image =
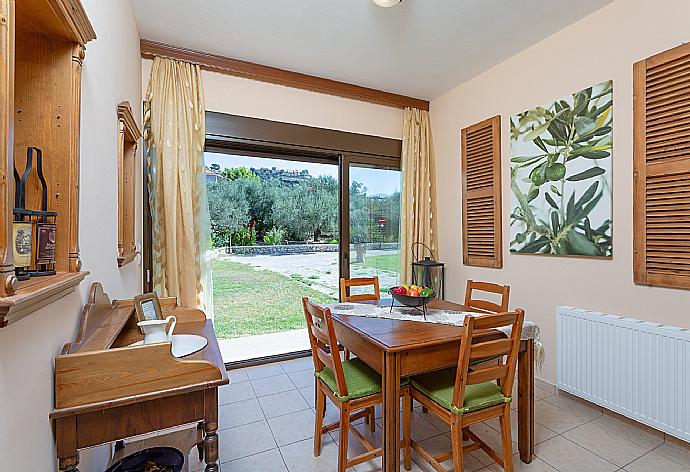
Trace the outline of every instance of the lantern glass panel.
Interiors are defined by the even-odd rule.
[[[412,283],[415,285],[428,287],[432,289],[435,295],[435,298],[444,299],[444,264],[426,258],[423,260],[412,263]]]

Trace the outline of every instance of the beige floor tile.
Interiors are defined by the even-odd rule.
[[[252,380],[250,382],[255,392],[257,397],[261,397],[295,389],[294,385],[285,373],[280,374],[280,375]]]
[[[219,405],[222,405],[234,402],[242,401],[254,398],[257,398],[250,382],[239,383],[231,384],[220,387],[218,391],[219,401]]]
[[[245,370],[247,374],[249,379],[252,380],[269,377],[285,373],[280,363],[271,363],[247,368]]]
[[[682,465],[652,451],[633,462],[625,467],[625,471],[630,472],[688,472],[690,469]]]
[[[656,454],[664,457],[678,463],[686,468],[690,469],[690,450],[667,443],[660,446],[652,451]]]
[[[535,454],[543,461],[562,472],[612,472],[618,470],[619,467],[607,461],[584,448],[562,437],[559,436],[535,446]]]
[[[431,412],[425,413],[421,411],[421,408],[415,410],[420,418],[427,421],[433,425],[442,432],[446,433],[450,432],[450,426],[441,419],[435,414]]]
[[[239,368],[241,369],[237,369],[229,370],[228,373],[229,379],[231,384],[249,381],[249,378],[244,368]]]
[[[557,433],[536,422],[534,423],[535,444],[542,442],[555,437]],[[511,432],[512,440],[516,443],[518,436],[518,416],[516,411],[511,410]],[[484,422],[495,430],[500,433],[500,423],[498,417]]]
[[[268,423],[275,439],[276,443],[281,446],[313,437],[315,416],[313,410],[309,409],[269,419]]]
[[[260,406],[266,418],[271,418],[294,412],[305,410],[310,408],[308,404],[301,395],[298,390],[291,390],[271,395],[259,397]]]
[[[303,370],[287,374],[297,388],[309,387],[311,385],[312,389],[315,382],[315,378],[313,369],[309,370]]]
[[[606,415],[593,421],[593,423],[611,433],[625,438],[649,450],[654,448],[660,445],[664,442],[663,433],[654,430],[648,429],[641,425],[637,426],[633,423],[610,416]]]
[[[226,462],[245,457],[255,454],[273,449],[277,446],[267,422],[264,420],[258,422],[227,429],[219,432],[219,454],[221,462]]]
[[[449,437],[445,435],[441,435],[426,440],[419,443],[427,452],[434,456],[447,452],[451,450],[451,441]],[[464,459],[465,472],[474,472],[485,469],[485,464],[471,454],[465,454]],[[413,450],[412,455],[413,461],[418,464],[422,471],[427,472],[435,472],[429,463],[422,458]],[[447,470],[453,470],[452,459],[442,463]]]
[[[304,399],[311,408],[315,408],[315,391],[313,386],[309,386],[307,387],[303,387],[298,389],[300,393]]]
[[[590,422],[562,434],[568,439],[611,462],[621,467],[632,462],[645,454],[650,450],[632,442],[601,427],[594,423]]]
[[[278,448],[271,450],[222,464],[223,471],[228,472],[288,472]]]
[[[546,390],[535,385],[534,390],[534,395],[535,401],[544,399],[550,397],[554,395],[553,391]],[[517,397],[516,395],[514,403],[518,404],[517,403]]]
[[[337,470],[338,456],[338,447],[327,435],[323,437],[321,452],[318,458],[313,456],[313,440],[309,439],[290,444],[286,446],[280,447],[280,451],[289,472],[334,472]],[[352,467],[347,472],[357,472]]]
[[[290,373],[305,370],[310,370],[313,372],[314,368],[314,364],[311,356],[305,357],[282,362],[280,364],[286,373]]]
[[[219,406],[219,429],[225,429],[243,425],[259,421],[264,419],[264,414],[256,398],[251,399]]]
[[[588,420],[564,410],[544,400],[535,402],[535,422],[536,422],[559,434],[588,422]]]
[[[520,459],[519,454],[515,454],[513,457],[514,472],[557,472],[557,469],[555,469],[537,457],[534,457],[530,464],[523,463]],[[504,472],[502,467],[495,463],[489,466],[488,470],[496,472]]]
[[[544,401],[556,406],[566,411],[587,421],[595,419],[603,415],[601,407],[592,404],[563,394],[559,395],[554,395],[547,398]]]
[[[470,430],[486,443],[491,448],[502,457],[503,453],[502,443],[500,433],[485,423],[480,423],[470,427]],[[482,450],[478,450],[471,453],[483,463],[488,465],[494,463],[493,459],[488,454]],[[518,448],[517,444],[514,440],[512,443],[512,453],[518,452]]]

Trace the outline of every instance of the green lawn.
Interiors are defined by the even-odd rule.
[[[365,267],[367,267],[394,272],[398,272],[400,268],[400,255],[397,253],[391,254],[372,256],[366,256],[365,261],[362,265]]]
[[[302,308],[301,298],[306,295],[318,302],[331,303],[337,301],[315,290],[300,281],[275,272],[256,270],[247,265],[227,260],[213,260],[213,287],[215,322],[215,329],[218,337],[224,339],[297,329],[305,327],[305,320]]]

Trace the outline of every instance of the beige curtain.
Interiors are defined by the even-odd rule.
[[[153,286],[159,296],[175,296],[182,306],[200,308],[212,317],[212,288],[208,259],[210,246],[208,213],[203,155],[205,136],[205,111],[203,90],[199,66],[188,63],[156,57],[151,70],[145,104],[145,134],[149,171],[148,180],[152,218]]]
[[[431,125],[428,112],[408,107],[404,112],[402,143],[402,184],[401,207],[401,245],[400,249],[401,257],[401,283],[411,283],[411,264],[413,260],[411,245],[416,242],[423,243],[433,250],[434,256],[438,257],[437,234],[435,180],[435,164]],[[419,258],[428,255],[422,251],[418,252]]]

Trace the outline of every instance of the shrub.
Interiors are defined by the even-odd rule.
[[[266,244],[274,245],[278,245],[283,243],[285,239],[285,230],[279,227],[275,226],[264,235],[263,239]]]
[[[253,226],[242,228],[242,229],[233,233],[232,238],[232,244],[236,246],[252,246],[256,245],[257,236],[256,231]]]

